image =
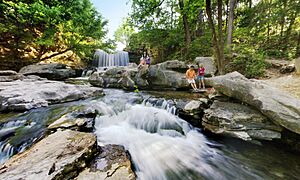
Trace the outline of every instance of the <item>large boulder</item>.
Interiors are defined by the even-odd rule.
[[[130,157],[129,155],[122,146],[116,145],[107,145],[102,147],[101,148],[101,154],[100,154],[92,161],[91,165],[82,172],[79,175],[76,179],[78,180],[95,179],[120,180],[132,180],[136,179],[136,177],[132,169],[131,164]]]
[[[50,80],[64,80],[71,77],[75,77],[76,75],[76,71],[72,69],[66,67],[66,65],[62,64],[51,63],[49,64],[36,64],[23,67],[19,72],[20,73],[24,75],[36,75],[41,77],[46,78]]]
[[[217,70],[216,66],[212,57],[196,57],[195,62],[198,66],[198,64],[203,64],[205,69],[205,75],[208,76],[214,76],[216,74]]]
[[[296,59],[295,62],[295,66],[297,74],[300,75],[300,57]]]
[[[151,86],[151,88],[160,89],[184,89],[189,87],[189,85],[185,77],[185,74],[183,73],[178,72],[161,68],[159,64],[157,65],[150,66],[149,71],[149,82]]]
[[[102,73],[100,72],[94,72],[89,78],[89,83],[94,86],[99,87],[104,87],[104,81],[102,77]]]
[[[103,95],[103,90],[100,88],[92,87],[85,85],[74,85],[56,81],[31,79],[25,79],[9,82],[0,82],[0,111],[23,111],[48,105],[88,98],[89,97]]]
[[[22,153],[14,156],[5,163],[0,169],[0,179],[8,179],[12,180],[27,179],[74,179],[79,173],[82,170],[86,167],[88,162],[98,153],[96,136],[91,133],[86,133],[67,130],[65,131],[59,131],[43,139],[29,149]]]
[[[280,126],[276,125],[258,111],[248,106],[238,103],[228,102],[214,101],[210,108],[204,111],[205,112],[202,124],[205,129],[217,134],[225,135],[238,138],[249,141],[250,140],[266,140],[281,139],[281,132],[282,128]]]
[[[4,71],[0,71],[0,82],[7,82],[14,81],[19,79],[23,79],[24,77],[23,75],[11,70],[8,70]]]
[[[161,69],[170,70],[178,72],[184,72],[186,71],[188,67],[186,63],[182,61],[176,60],[168,60],[170,61],[166,61],[152,66],[155,66]]]
[[[300,134],[300,100],[269,85],[261,81],[257,80],[250,80],[246,78],[238,72],[234,72],[225,75],[206,79],[206,84],[214,87],[219,92],[228,96],[239,100],[245,103],[254,107],[271,120],[275,123],[295,133]]]
[[[102,87],[120,88],[129,89],[134,89],[137,87],[143,89],[186,89],[190,87],[185,77],[185,74],[180,72],[184,72],[188,69],[184,62],[176,60],[174,61],[168,61],[160,64],[152,65],[148,68],[148,66],[134,67],[135,66],[121,67],[115,67],[108,70],[104,72],[97,72],[93,73],[89,80],[90,83],[95,86]]]

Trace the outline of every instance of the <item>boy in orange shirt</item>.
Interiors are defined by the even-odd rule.
[[[197,88],[195,81],[196,74],[194,68],[194,66],[190,66],[190,67],[186,72],[186,77],[189,84],[191,84],[192,87],[196,92]]]

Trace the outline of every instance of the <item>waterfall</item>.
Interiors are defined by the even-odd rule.
[[[127,66],[129,62],[129,57],[128,52],[122,51],[117,51],[116,53],[112,54],[106,53],[105,51],[97,49],[94,55],[94,61],[93,65],[97,67],[103,67],[120,66]]]

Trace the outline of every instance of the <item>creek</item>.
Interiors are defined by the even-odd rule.
[[[265,144],[262,146],[247,143],[236,139],[218,138],[208,136],[199,129],[194,127],[176,115],[176,108],[166,100],[158,101],[151,103],[145,100],[152,96],[150,92],[134,93],[130,93],[120,90],[110,89],[106,89],[104,97],[95,98],[79,101],[55,105],[44,108],[35,109],[22,113],[13,113],[0,116],[0,163],[4,162],[14,154],[21,152],[43,137],[49,124],[64,115],[72,112],[81,106],[91,104],[96,105],[100,113],[95,120],[94,132],[97,136],[99,145],[112,144],[122,145],[129,151],[138,179],[146,180],[161,179],[179,180],[186,179],[297,179],[300,172],[300,156],[283,148],[279,148],[269,144]],[[187,92],[183,97],[188,97]]]

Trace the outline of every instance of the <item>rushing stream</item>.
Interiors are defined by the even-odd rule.
[[[185,121],[175,115],[176,109],[165,101],[150,103],[145,100],[149,96],[146,92],[142,97],[135,93],[126,93],[120,90],[115,90],[107,89],[104,97],[52,106],[14,115],[10,117],[0,117],[0,135],[7,133],[0,140],[0,159],[2,163],[10,156],[15,153],[22,151],[36,140],[41,137],[47,125],[54,120],[67,113],[71,112],[79,106],[93,102],[97,102],[97,106],[101,115],[96,117],[95,130],[99,144],[116,144],[123,145],[130,153],[138,179],[153,180],[168,179],[172,180],[193,179],[297,179],[300,172],[300,159],[299,155],[268,145],[260,146],[230,139],[213,139],[202,134],[200,130],[193,127]],[[8,131],[15,132],[14,134],[9,134]]]

